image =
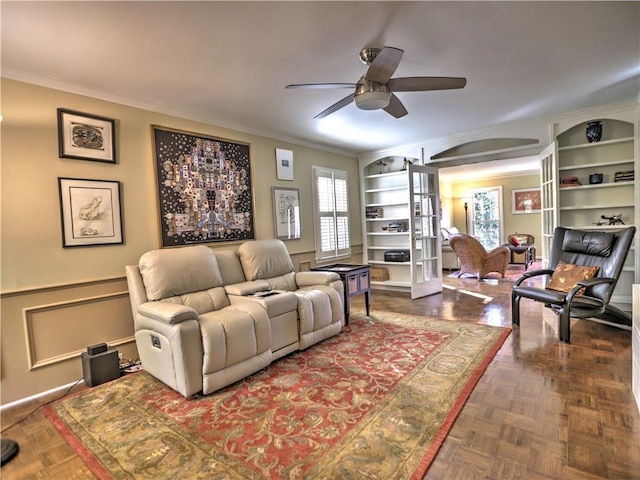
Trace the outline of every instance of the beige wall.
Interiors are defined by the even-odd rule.
[[[451,225],[457,227],[461,232],[465,232],[465,215],[463,205],[458,199],[470,196],[469,191],[476,188],[502,186],[504,217],[504,236],[517,232],[530,234],[534,236],[537,242],[542,239],[540,213],[522,214],[512,214],[512,193],[513,189],[540,188],[540,178],[538,174],[521,175],[487,178],[466,182],[454,182],[447,185],[443,190],[449,194],[452,216]],[[541,250],[536,254],[540,256]]]
[[[311,165],[319,165],[348,171],[350,188],[351,240],[358,261],[362,241],[357,160],[353,158],[251,134],[6,79],[2,79],[1,257],[2,326],[1,357],[2,405],[74,381],[82,376],[79,354],[90,344],[105,342],[116,346],[129,358],[137,357],[132,338],[133,330],[123,266],[136,263],[142,252],[160,247],[158,211],[151,143],[151,125],[158,125],[251,144],[252,175],[254,180],[255,231],[257,239],[274,236],[271,186],[299,187],[302,216],[302,239],[286,242],[296,264],[313,261],[314,239],[311,178]],[[66,248],[62,247],[57,177],[121,181],[122,190],[124,245]],[[118,164],[58,158],[57,111],[59,107],[116,119]],[[276,181],[275,148],[292,149],[294,157],[294,181]]]

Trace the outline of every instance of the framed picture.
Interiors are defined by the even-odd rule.
[[[59,108],[57,111],[58,119],[59,157],[96,161],[111,163],[116,163],[115,120],[94,115]]]
[[[299,197],[299,188],[272,187],[273,196],[274,212],[275,232],[278,239],[286,240],[297,239],[301,238],[301,227]]]
[[[64,178],[58,178],[60,200],[63,247],[72,247],[123,244],[122,219],[120,189],[120,182],[116,181]]]
[[[293,152],[290,150],[276,149],[277,173],[277,180],[294,180],[293,171]]]
[[[541,211],[541,192],[540,188],[531,188],[527,189],[516,189],[512,190],[512,214],[537,213]]]
[[[162,246],[167,247],[201,243],[240,241],[254,239],[254,214],[250,150],[250,145],[188,132],[152,126],[156,178]]]

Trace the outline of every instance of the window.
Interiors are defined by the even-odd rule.
[[[471,229],[472,233],[482,244],[488,250],[492,249],[502,244],[503,232],[502,186],[471,190],[472,199],[471,206],[472,216],[471,220],[472,222]]]
[[[347,172],[314,166],[312,167],[314,192],[315,235],[316,251],[316,261],[323,261],[338,257],[350,255],[349,223],[348,212],[348,199]]]

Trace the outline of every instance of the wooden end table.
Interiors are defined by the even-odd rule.
[[[365,297],[366,314],[369,315],[370,311],[370,265],[344,264],[334,264],[332,265],[314,267],[310,270],[315,271],[327,271],[337,273],[342,279],[344,286],[344,308],[345,324],[348,324],[350,309],[350,298],[357,295],[364,293]]]

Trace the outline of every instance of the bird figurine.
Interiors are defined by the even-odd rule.
[[[622,214],[617,214],[619,215],[614,215],[610,217],[604,216],[606,215],[601,215],[601,218],[609,221],[609,225],[613,225],[620,224],[624,225],[625,223],[621,220]]]

